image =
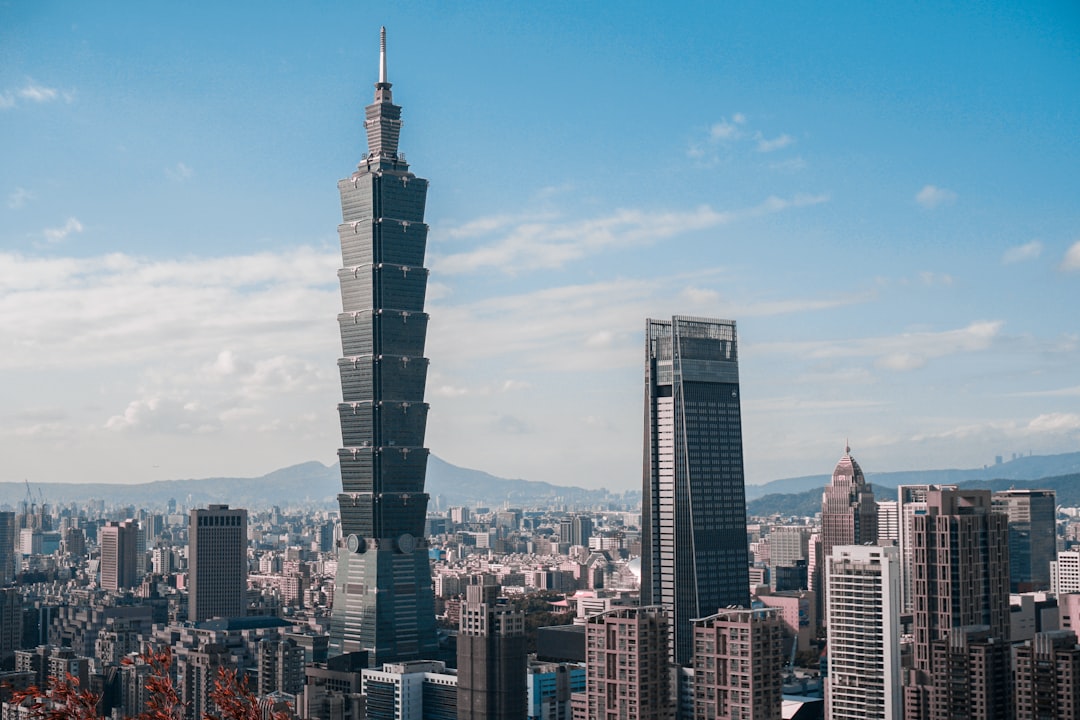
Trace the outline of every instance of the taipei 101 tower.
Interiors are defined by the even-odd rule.
[[[428,270],[423,267],[428,226],[423,222],[428,182],[413,175],[398,148],[402,109],[392,102],[391,84],[387,81],[385,27],[380,41],[380,70],[373,103],[365,108],[368,149],[355,173],[339,182],[343,220],[339,228],[343,266],[339,272],[343,309],[339,319],[343,356],[338,362],[343,396],[339,411],[343,446],[339,451],[343,491],[338,497],[345,543],[339,550],[330,632],[330,655],[367,650],[369,668],[385,663],[434,657],[437,650],[432,582],[424,529],[428,497],[424,490],[428,450],[423,446],[428,408],[424,396],[428,360],[423,356],[428,319],[424,306]]]

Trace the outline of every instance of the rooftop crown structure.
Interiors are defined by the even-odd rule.
[[[429,451],[424,446],[427,411],[424,395],[428,360],[423,356],[428,316],[423,312],[428,272],[423,266],[428,226],[423,222],[428,182],[412,174],[398,148],[401,108],[392,103],[391,84],[387,81],[385,27],[380,41],[380,75],[373,102],[365,110],[368,150],[355,173],[338,183],[344,221],[338,226],[344,267],[338,272],[344,310],[339,316],[343,356],[338,362],[344,401],[338,406],[343,446],[339,451],[343,491],[338,495],[345,546],[340,548],[330,632],[330,653],[367,651],[369,666],[433,657],[436,650],[433,590],[424,531],[428,495],[423,491]]]

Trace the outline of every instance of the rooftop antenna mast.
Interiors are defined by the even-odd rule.
[[[386,29],[384,25],[380,30],[380,58],[379,83],[384,84],[388,82],[387,77],[386,43]]]

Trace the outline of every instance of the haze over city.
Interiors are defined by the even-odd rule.
[[[0,7],[0,332],[2,481],[142,482],[168,478],[258,474],[311,459],[333,462],[340,440],[337,414],[339,178],[348,177],[364,151],[363,106],[371,101],[377,28],[389,28],[389,78],[405,118],[401,146],[420,175],[430,179],[428,447],[452,463],[504,476],[616,489],[641,487],[643,319],[681,314],[737,320],[747,482],[830,471],[848,438],[865,471],[981,466],[1000,454],[1074,452],[1080,439],[1080,209],[1080,140],[1080,10],[1066,3],[968,4],[946,8],[842,7],[546,3],[543,7],[336,4],[307,9],[254,5],[232,8],[10,3]]]

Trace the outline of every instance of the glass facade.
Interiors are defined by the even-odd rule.
[[[428,451],[424,446],[428,406],[424,401],[428,360],[423,357],[428,317],[423,311],[428,272],[423,266],[428,226],[423,222],[428,182],[412,174],[397,147],[401,108],[392,103],[391,85],[383,78],[376,84],[375,102],[365,109],[369,150],[354,174],[339,182],[343,220],[338,228],[344,265],[339,271],[343,312],[338,316],[343,356],[338,360],[343,400],[338,408],[343,442],[339,454],[342,482],[339,504],[345,545],[340,547],[330,630],[330,655],[365,650],[371,666],[435,656],[436,648],[433,589],[424,530],[428,496],[424,491]]]
[[[748,557],[736,329],[734,321],[675,316],[671,321],[648,320],[646,328],[646,430],[643,486],[642,605],[662,604],[671,615],[673,661],[681,665],[690,665],[694,643],[690,620],[711,615],[724,607],[749,605]]]

